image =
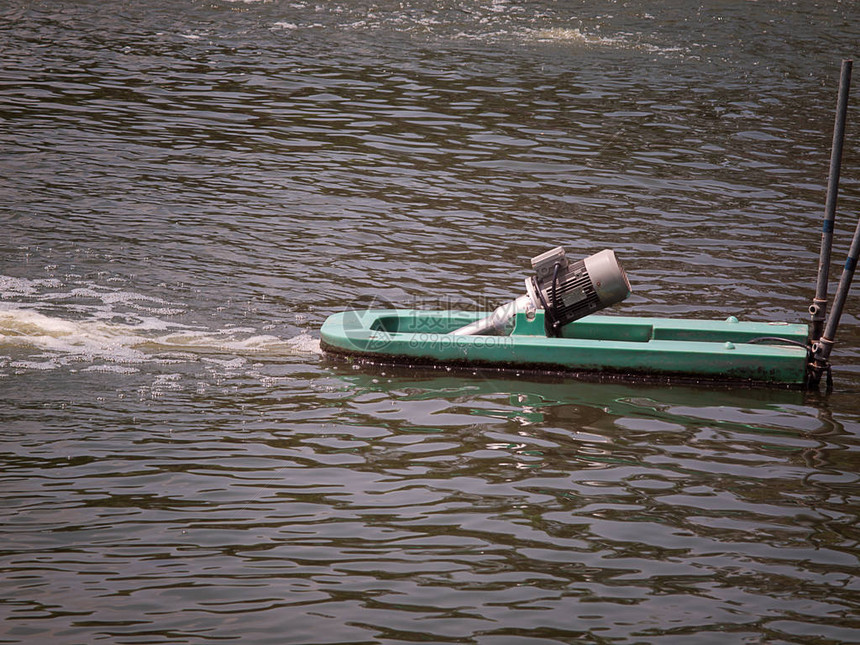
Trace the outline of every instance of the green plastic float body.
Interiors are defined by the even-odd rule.
[[[808,326],[803,324],[740,322],[733,317],[723,321],[591,315],[565,326],[562,338],[547,338],[544,328],[543,311],[539,310],[532,316],[517,313],[511,335],[450,335],[451,331],[487,316],[486,312],[389,310],[344,311],[330,316],[321,327],[321,346],[326,353],[358,357],[379,362],[566,372],[583,376],[666,377],[693,380],[744,382],[801,388],[806,383]]]

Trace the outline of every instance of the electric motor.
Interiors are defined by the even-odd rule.
[[[526,294],[497,308],[491,315],[450,332],[454,335],[509,334],[509,322],[520,312],[530,314],[539,309],[544,309],[545,330],[548,336],[556,337],[561,335],[561,329],[571,322],[624,300],[632,291],[625,272],[611,250],[604,250],[582,260],[570,262],[561,246],[535,257],[531,261],[536,276],[525,278]]]
[[[624,300],[632,292],[628,278],[612,250],[607,249],[581,260],[571,262],[566,256],[563,247],[557,247],[530,260],[536,276],[525,280],[528,293],[537,306],[543,307],[545,314],[545,328],[548,336],[559,336],[564,326],[578,319]]]

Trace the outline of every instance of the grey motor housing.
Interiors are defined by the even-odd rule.
[[[585,316],[622,301],[630,295],[631,289],[627,276],[612,250],[606,249],[584,259],[571,262],[562,247],[557,247],[530,260],[536,275],[526,282],[527,291],[532,298],[539,302],[545,313],[545,327],[548,336],[559,336],[564,326]]]
[[[536,275],[525,279],[526,294],[497,308],[491,315],[451,332],[456,335],[504,334],[511,319],[519,312],[532,313],[538,309],[544,309],[545,330],[548,336],[559,336],[564,326],[578,319],[624,300],[632,292],[628,278],[612,250],[604,250],[584,259],[572,262],[568,259],[562,247],[557,247],[530,260]]]

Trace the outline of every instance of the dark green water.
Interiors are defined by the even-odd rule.
[[[840,60],[858,54],[860,10],[851,2],[592,3],[536,1],[18,2],[0,7],[0,643],[625,643],[845,643],[858,641],[858,474],[860,470],[860,301],[855,291],[846,307],[834,357],[834,392],[829,396],[787,392],[565,381],[561,379],[353,366],[320,355],[317,329],[328,315],[373,297],[406,306],[492,307],[520,293],[529,258],[560,243],[579,257],[613,247],[630,275],[634,293],[614,313],[804,322],[814,283]],[[833,276],[834,284],[860,209],[860,120],[855,79],[845,152]]]

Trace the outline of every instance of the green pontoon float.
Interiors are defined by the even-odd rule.
[[[677,379],[681,380],[745,382],[802,388],[806,383],[809,355],[806,345],[808,330],[807,325],[751,322],[741,322],[732,316],[724,321],[590,315],[560,325],[558,335],[547,335],[550,308],[515,312],[509,319],[498,313],[465,312],[385,309],[353,310],[330,315],[321,328],[321,347],[328,353],[377,362],[457,367],[511,369],[518,371],[564,372],[581,379]]]
[[[800,387],[805,383],[808,359],[805,343],[808,332],[806,325],[744,322],[731,318],[725,321],[622,317],[594,315],[565,326],[562,337],[548,338],[544,333],[544,312],[537,312],[531,320],[523,313],[517,314],[510,334],[505,336],[455,335],[442,330],[472,323],[480,319],[482,314],[461,312],[409,310],[368,310],[363,312],[344,312],[328,317],[321,330],[322,346],[326,352],[382,361],[405,363],[566,372],[582,377],[676,377],[680,379],[742,381]]]
[[[817,385],[815,351],[809,342],[810,328],[805,324],[740,321],[733,316],[723,321],[599,315],[591,314],[626,297],[630,292],[626,277],[612,251],[607,250],[575,263],[567,261],[562,248],[552,250],[552,278],[541,280],[539,255],[537,276],[527,279],[529,293],[491,312],[441,311],[410,309],[354,309],[330,315],[321,327],[321,346],[325,353],[384,363],[551,372],[565,372],[579,379],[628,379],[743,382],[798,388]],[[588,266],[598,256],[615,267],[615,274]]]

